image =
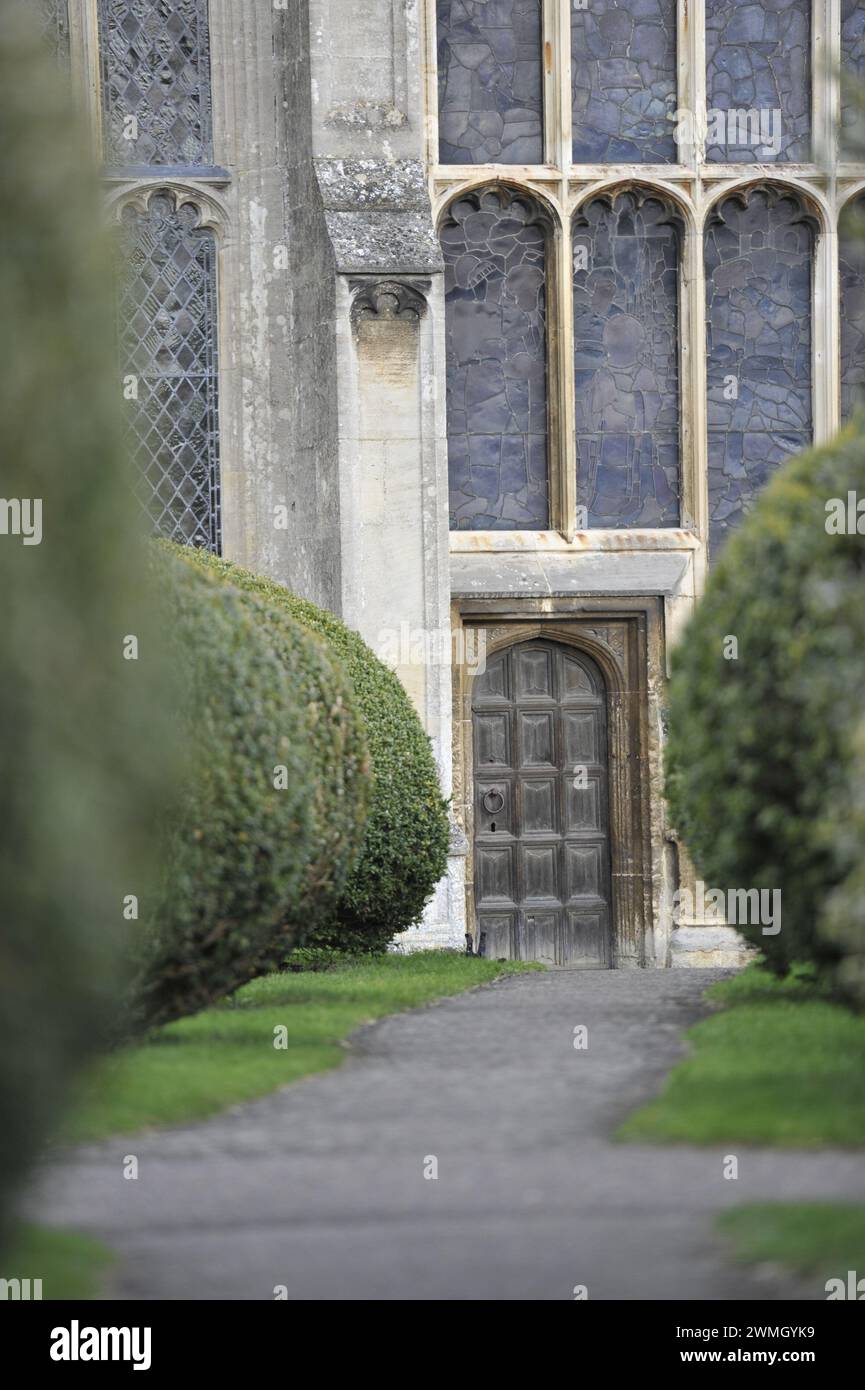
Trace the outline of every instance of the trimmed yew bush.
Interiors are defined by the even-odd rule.
[[[850,945],[844,933],[860,932],[863,921],[861,884],[856,912],[833,895],[861,871],[865,842],[853,754],[865,686],[865,535],[834,533],[827,502],[865,496],[865,439],[851,428],[830,445],[798,456],[774,477],[740,531],[726,544],[695,615],[673,655],[667,757],[667,790],[673,821],[689,848],[701,877],[712,887],[781,889],[781,931],[765,936],[759,925],[742,929],[779,972],[801,959],[836,968]],[[737,659],[724,659],[729,637],[738,643]],[[833,898],[833,927],[829,927],[829,898]]]
[[[252,596],[219,582],[194,562],[195,552],[160,546],[166,579],[166,630],[170,653],[183,685],[178,715],[186,746],[184,793],[165,822],[163,873],[143,920],[138,943],[138,967],[128,1015],[133,1028],[150,1027],[200,1010],[280,962],[340,896],[361,847],[367,798],[367,753],[361,720],[354,708],[351,687],[321,644],[283,613],[269,611]]]
[[[377,658],[360,636],[335,617],[277,584],[204,552],[192,552],[196,561],[234,586],[256,594],[272,610],[283,612],[323,639],[332,655],[342,663],[350,679],[364,722],[371,761],[372,789],[362,854],[337,905],[318,922],[304,944],[353,952],[383,951],[396,933],[417,922],[446,866],[449,831],[446,804],[442,797],[430,742],[398,677]]]

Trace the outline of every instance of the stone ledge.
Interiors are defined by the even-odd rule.
[[[673,931],[671,946],[671,964],[672,968],[705,967],[733,968],[745,966],[754,956],[755,952],[732,927],[724,925],[714,926],[679,927]]]

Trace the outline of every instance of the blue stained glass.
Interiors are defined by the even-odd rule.
[[[679,239],[676,214],[659,200],[626,193],[610,201],[598,198],[582,211],[574,225],[574,338],[577,474],[577,503],[587,509],[589,527],[662,527],[679,525],[679,402],[678,313]]]
[[[841,321],[840,356],[841,384],[841,417],[844,422],[850,418],[857,407],[865,404],[865,238],[862,233],[865,222],[865,196],[859,196],[846,206],[839,229],[839,274]]]
[[[811,292],[813,229],[798,199],[764,189],[751,191],[744,206],[737,197],[726,198],[705,235],[707,307],[710,549],[715,555],[731,529],[738,524],[776,468],[791,455],[810,445],[812,435]]]
[[[535,164],[543,162],[543,109],[541,55],[541,0],[437,0],[440,162],[463,164],[494,163]]]
[[[571,6],[571,72],[573,128],[573,159],[575,163],[612,162],[674,162],[677,156],[673,115],[677,106],[676,31],[677,25],[676,0],[589,0],[581,6]]]
[[[707,103],[709,118],[706,158],[716,162],[751,163],[808,161],[810,154],[811,17],[809,0],[706,0]]]
[[[447,404],[451,529],[545,529],[549,522],[545,281],[546,277],[546,233],[533,201],[505,190],[489,190],[463,198],[451,206],[441,237],[444,257],[447,342]]]

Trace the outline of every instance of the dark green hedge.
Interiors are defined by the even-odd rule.
[[[850,429],[829,446],[800,455],[775,476],[738,534],[729,541],[711,576],[705,595],[673,656],[667,756],[667,790],[672,817],[705,881],[714,888],[780,888],[782,917],[779,935],[764,935],[758,925],[744,933],[778,971],[803,958],[834,966],[843,952],[838,934],[824,929],[829,896],[862,861],[863,839],[851,831],[856,788],[851,777],[854,734],[861,716],[865,681],[865,536],[828,534],[826,502],[852,491],[865,498],[865,443],[860,433]],[[724,660],[724,640],[730,634],[738,640],[738,660]]]
[[[373,653],[360,636],[330,614],[297,597],[279,585],[207,554],[195,551],[197,561],[232,584],[255,593],[270,607],[286,613],[323,638],[349,674],[365,724],[372,766],[373,786],[362,857],[350,878],[338,908],[320,922],[305,944],[349,951],[378,951],[384,949],[396,933],[418,921],[435,885],[445,871],[449,831],[446,804],[442,798],[429,740],[399,679]]]
[[[158,725],[162,696],[155,660],[123,660],[124,637],[135,635],[150,655],[147,606],[142,601],[140,517],[122,461],[108,251],[102,235],[102,200],[68,86],[38,34],[33,2],[0,5],[0,318],[5,349],[0,377],[0,451],[3,503],[26,499],[42,503],[42,543],[28,545],[13,531],[0,535],[0,669],[0,876],[3,886],[0,971],[0,1245],[10,1196],[54,1121],[75,1073],[105,1038],[122,983],[123,898],[138,891],[146,866],[146,833],[163,790],[165,738]]]
[[[165,630],[183,686],[178,718],[187,742],[185,791],[165,824],[163,873],[139,933],[140,960],[128,1016],[135,1028],[152,1026],[197,1011],[281,961],[303,933],[336,901],[359,852],[365,822],[368,760],[361,719],[354,708],[351,687],[318,642],[285,615],[269,612],[252,596],[220,583],[187,558],[195,553],[161,547],[167,585]]]

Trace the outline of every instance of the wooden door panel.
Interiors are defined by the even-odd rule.
[[[477,929],[486,933],[486,950],[490,956],[538,960],[550,964],[597,968],[611,965],[606,722],[606,697],[602,675],[590,658],[558,643],[539,640],[518,644],[493,655],[473,688],[475,891]]]
[[[572,768],[578,765],[594,764],[599,762],[601,757],[601,740],[600,715],[596,709],[580,710],[564,709],[561,714],[564,758],[567,767]]]
[[[539,834],[559,833],[558,800],[558,778],[554,777],[522,779],[519,784],[521,795],[521,829],[524,836]]]
[[[574,778],[570,776],[566,777],[564,785],[565,801],[564,832],[566,836],[588,831],[598,831],[604,828],[602,818],[603,807],[600,777],[597,772],[588,772],[586,787],[574,786]]]
[[[565,887],[566,901],[570,903],[574,899],[589,897],[596,898],[603,898],[605,862],[605,845],[601,842],[595,844],[566,842],[564,846],[565,864]]]
[[[547,898],[560,899],[559,875],[558,870],[559,844],[558,838],[554,843],[545,845],[532,844],[522,841],[520,845],[523,891],[524,900],[534,901]]]
[[[566,914],[566,929],[563,934],[560,963],[564,965],[597,966],[606,966],[610,965],[608,912],[604,908],[594,911],[580,911],[569,909]]]
[[[557,711],[551,710],[527,712],[521,709],[518,713],[520,762],[520,768],[539,767],[555,768],[557,762],[555,747],[555,724]]]
[[[511,766],[510,735],[510,718],[507,712],[495,713],[489,712],[477,717],[475,728],[476,748],[476,756],[478,764],[483,767],[493,766],[504,768]]]
[[[537,961],[550,965],[560,964],[560,920],[558,912],[530,910],[525,915],[525,923],[522,929],[520,945],[520,959]]]
[[[487,844],[478,844],[476,857],[478,898],[481,905],[492,900],[507,900],[513,902],[516,897],[515,848],[514,844],[492,847]]]
[[[534,644],[516,648],[513,691],[515,700],[519,701],[523,699],[553,698],[553,653],[549,649]]]
[[[478,931],[486,933],[485,954],[491,959],[518,959],[518,941],[516,931],[516,911],[508,913],[481,911],[478,915]]]

